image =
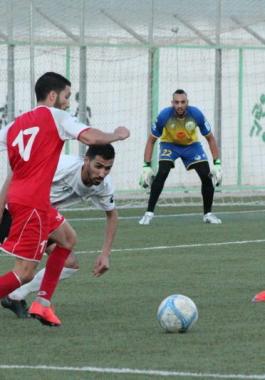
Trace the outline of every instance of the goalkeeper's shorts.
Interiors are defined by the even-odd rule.
[[[183,163],[188,171],[191,165],[198,162],[209,161],[201,143],[200,142],[196,142],[190,145],[184,146],[171,143],[161,142],[160,144],[160,148],[159,161],[170,161],[174,163],[176,159],[181,158]]]

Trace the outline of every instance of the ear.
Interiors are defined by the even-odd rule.
[[[52,90],[52,91],[49,92],[47,99],[50,105],[51,103],[52,107],[55,103],[57,98],[57,92],[56,92]]]

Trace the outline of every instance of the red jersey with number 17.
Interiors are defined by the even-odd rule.
[[[15,120],[9,127],[6,134],[6,142],[10,164],[13,174],[11,182],[8,190],[7,201],[14,203],[21,204],[42,210],[47,210],[50,205],[50,193],[51,185],[58,162],[61,151],[65,140],[72,139],[78,139],[79,134],[89,127],[79,122],[65,111],[59,109],[40,106],[19,116]]]

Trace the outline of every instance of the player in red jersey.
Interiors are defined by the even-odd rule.
[[[50,72],[40,77],[36,83],[35,88],[38,106],[30,111],[21,115],[0,132],[0,146],[6,146],[13,175],[7,191],[7,202],[12,221],[10,233],[8,237],[0,247],[4,251],[15,257],[15,264],[12,270],[0,276],[0,299],[23,284],[33,279],[35,269],[41,259],[46,246],[49,229],[50,202],[49,198],[52,181],[65,140],[76,139],[88,145],[103,144],[126,139],[129,135],[129,131],[124,127],[118,127],[111,133],[105,133],[97,129],[91,128],[79,122],[65,111],[69,104],[71,82],[59,74]],[[29,312],[37,317],[44,323],[59,326],[61,322],[54,313],[50,305],[50,300],[56,286],[65,261],[72,249],[66,238],[63,244],[58,244],[48,259],[45,276],[37,299],[32,305]],[[47,291],[42,291],[42,285]]]

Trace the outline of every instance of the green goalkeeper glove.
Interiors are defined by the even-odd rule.
[[[151,164],[145,162],[143,166],[143,170],[141,175],[140,177],[139,184],[142,188],[147,189],[145,188],[151,187],[153,181],[155,176],[153,169],[151,168]]]
[[[216,186],[217,186],[221,185],[222,181],[222,173],[221,160],[219,159],[215,159],[214,161],[214,165],[210,173],[215,185]]]

